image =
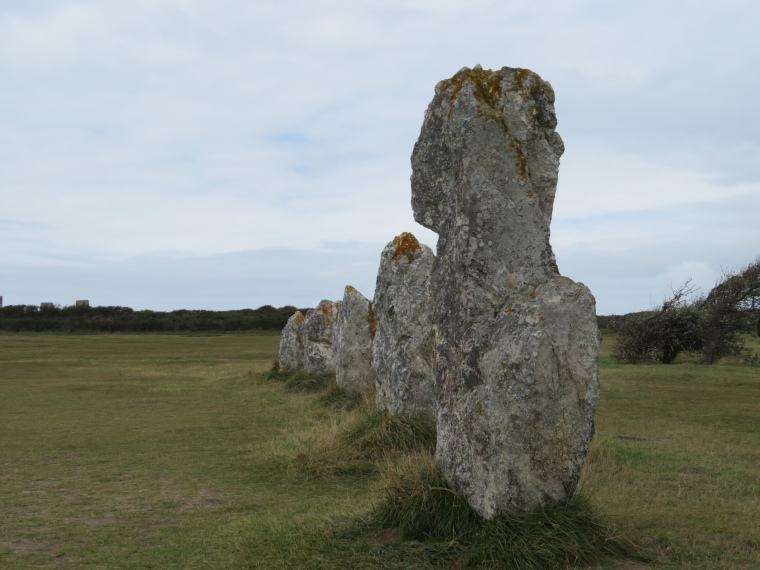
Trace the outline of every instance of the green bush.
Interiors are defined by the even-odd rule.
[[[620,362],[637,364],[649,362],[658,362],[670,365],[681,352],[699,352],[703,347],[702,332],[702,316],[698,307],[690,304],[684,304],[680,306],[673,306],[660,311],[630,315],[628,318],[617,323],[617,343],[612,352],[613,358]]]

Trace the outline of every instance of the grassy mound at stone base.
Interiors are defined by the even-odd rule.
[[[382,500],[362,518],[356,519],[347,534],[373,541],[391,540],[406,548],[421,548],[429,558],[447,566],[483,568],[536,569],[580,567],[611,558],[643,559],[637,547],[629,541],[614,535],[613,531],[603,524],[584,497],[577,495],[567,504],[520,515],[507,513],[491,521],[483,521],[444,477],[430,452],[407,453],[400,461],[387,461],[382,465],[383,483]]]
[[[319,398],[325,406],[340,411],[330,429],[300,435],[300,451],[295,455],[292,466],[301,475],[323,479],[380,474],[380,498],[370,511],[337,524],[335,531],[315,539],[328,551],[340,550],[351,551],[352,558],[373,547],[392,548],[399,554],[422,556],[431,563],[457,567],[534,569],[581,567],[611,558],[641,558],[638,547],[615,535],[591,509],[587,500],[578,494],[567,504],[520,515],[507,513],[491,521],[483,521],[445,478],[433,458],[436,434],[434,420],[422,416],[381,414],[377,412],[372,391],[359,395],[340,389],[332,380],[321,386],[323,391]],[[305,372],[282,373],[274,369],[267,374],[268,378],[285,379],[285,385],[312,376]]]

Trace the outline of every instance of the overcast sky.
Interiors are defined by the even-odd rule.
[[[634,2],[563,0],[349,0],[256,0],[1,0],[0,15],[0,291],[6,305],[51,302],[65,306],[86,298],[94,305],[119,305],[157,310],[254,308],[264,304],[312,307],[322,298],[340,299],[347,283],[372,297],[381,248],[396,235],[407,230],[434,248],[437,236],[414,222],[410,204],[410,155],[436,84],[465,66],[530,68],[551,83],[556,93],[557,129],[565,141],[552,229],[552,242],[561,273],[592,288],[600,315],[649,309],[690,276],[706,292],[723,269],[735,269],[760,255],[760,33],[759,1],[641,0]]]

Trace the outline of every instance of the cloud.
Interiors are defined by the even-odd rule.
[[[245,302],[243,291],[254,283],[264,305],[292,293],[292,304],[335,294],[317,290],[351,282],[348,272],[337,272],[343,282],[311,280],[312,297],[283,283],[301,283],[300,268],[311,255],[325,267],[357,268],[367,284],[375,279],[361,248],[323,246],[327,242],[372,244],[377,249],[402,231],[412,231],[433,247],[437,236],[414,223],[410,207],[409,158],[436,82],[469,65],[529,67],[550,81],[557,92],[558,129],[565,141],[552,239],[562,272],[592,285],[603,311],[620,312],[643,305],[669,287],[669,267],[701,267],[704,275],[753,260],[760,177],[760,114],[751,98],[759,83],[760,40],[754,29],[760,7],[740,1],[604,3],[597,0],[478,1],[428,0],[251,3],[191,0],[53,0],[44,2],[5,2],[0,10],[0,144],[2,217],[16,225],[0,224],[5,259],[18,269],[0,268],[0,289],[31,298],[81,297],[79,283],[100,284],[96,294],[114,304],[195,302],[193,296],[161,296],[219,274],[206,290],[225,292],[231,306]],[[273,271],[277,256],[239,252],[284,251],[283,263]],[[223,306],[222,293],[208,293],[208,305]],[[153,266],[147,260],[159,252],[170,257]]]
[[[57,258],[54,265],[40,261],[7,264],[3,271],[5,304],[38,304],[43,301],[69,306],[77,299],[89,299],[93,305],[117,305],[158,310],[197,309],[223,310],[253,308],[263,305],[313,307],[323,298],[341,299],[345,285],[351,284],[368,296],[373,297],[375,276],[382,246],[363,243],[343,243],[307,250],[271,248],[205,256],[164,253],[106,260],[81,257],[65,259]]]

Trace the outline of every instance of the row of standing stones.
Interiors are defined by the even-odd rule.
[[[302,369],[319,372],[335,371],[337,385],[346,390],[360,392],[368,388],[376,388],[376,402],[380,412],[392,414],[420,413],[435,416],[437,411],[434,376],[434,339],[430,312],[431,302],[430,280],[435,256],[430,248],[419,243],[411,233],[403,233],[386,246],[382,252],[374,300],[370,301],[352,286],[346,286],[342,302],[324,300],[304,315],[298,311],[291,316],[282,333],[279,354],[279,368],[288,371]]]
[[[341,302],[322,301],[316,309],[292,317],[283,331],[279,357],[283,369],[335,370],[338,385],[356,391],[369,384],[376,386],[378,410],[392,414],[421,413],[434,415],[437,420],[436,460],[447,478],[482,518],[491,519],[504,512],[522,512],[565,502],[575,491],[594,430],[593,416],[599,398],[598,359],[600,337],[596,322],[595,300],[587,287],[560,275],[548,238],[563,142],[555,128],[554,93],[550,84],[529,70],[505,67],[496,71],[464,68],[437,85],[412,156],[412,204],[416,221],[438,234],[437,255],[407,232],[395,238],[382,252],[373,302],[348,286]]]

